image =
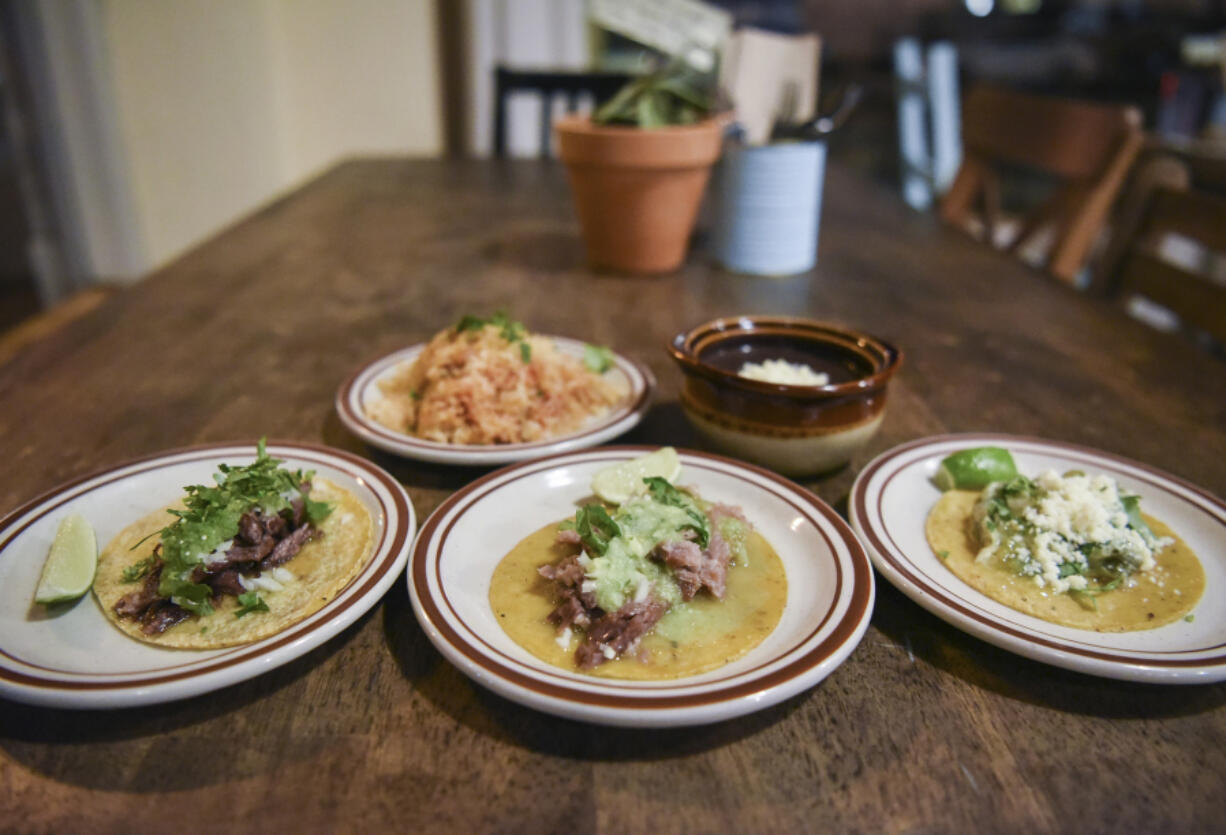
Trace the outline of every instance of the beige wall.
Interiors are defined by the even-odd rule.
[[[234,220],[345,157],[360,154],[438,154],[442,147],[434,0],[136,0],[99,0],[108,75],[114,91],[120,150],[129,178],[145,268],[160,265]]]
[[[442,142],[439,61],[436,51],[434,3],[421,0],[275,0],[274,27],[280,41],[277,77],[286,114],[284,144],[291,169],[310,172],[333,163],[340,153],[440,153]]]

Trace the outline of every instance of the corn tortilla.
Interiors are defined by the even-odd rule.
[[[159,540],[155,534],[174,520],[165,507],[129,525],[101,551],[93,587],[94,594],[108,620],[130,637],[153,645],[172,648],[202,650],[246,644],[274,635],[316,612],[345,588],[361,571],[372,554],[374,538],[373,522],[365,506],[351,493],[324,478],[316,477],[312,483],[311,498],[333,504],[332,512],[317,526],[322,534],[307,544],[284,567],[295,576],[282,590],[258,592],[270,611],[250,613],[240,618],[234,615],[240,604],[231,596],[224,596],[212,615],[191,617],[157,635],[144,635],[139,621],[119,617],[114,610],[117,600],[139,588],[139,582],[123,582],[124,569],[150,556]],[[146,536],[150,538],[133,550],[133,546]]]
[[[781,560],[767,541],[755,531],[749,530],[746,543],[748,557],[744,564],[729,568],[726,593],[722,601],[704,593],[668,612],[641,640],[642,652],[612,660],[593,669],[580,669],[575,662],[576,642],[564,647],[557,642],[557,631],[546,618],[556,604],[553,583],[538,575],[539,566],[558,562],[567,552],[556,543],[558,523],[551,523],[525,538],[495,567],[488,600],[504,631],[511,639],[539,659],[564,670],[599,677],[632,680],[665,680],[695,675],[726,665],[749,652],[769,636],[780,620],[787,601],[787,577]]]
[[[930,512],[926,524],[927,539],[934,552],[951,572],[972,587],[996,601],[1016,610],[1052,623],[1100,632],[1125,632],[1155,628],[1185,617],[1196,605],[1204,591],[1205,577],[1203,568],[1192,549],[1162,522],[1149,516],[1143,517],[1158,537],[1173,537],[1174,542],[1155,555],[1157,565],[1153,570],[1134,574],[1135,586],[1098,593],[1094,598],[1096,608],[1086,608],[1073,595],[1053,592],[1039,587],[1033,578],[1016,575],[994,559],[977,562],[970,513],[980,494],[976,491],[952,490],[945,493]]]

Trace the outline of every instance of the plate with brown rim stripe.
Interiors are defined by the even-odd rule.
[[[915,602],[957,628],[995,645],[1031,659],[1091,675],[1148,683],[1185,684],[1226,681],[1226,608],[1220,601],[1226,578],[1226,502],[1198,486],[1150,466],[1113,454],[1063,442],[999,434],[960,434],[924,438],[895,447],[870,462],[857,477],[849,501],[851,521],[881,574]],[[1109,633],[1054,624],[1009,608],[965,584],[946,568],[928,544],[924,531],[927,515],[942,493],[931,481],[943,459],[955,451],[982,446],[1000,446],[1010,451],[1021,474],[1034,475],[1047,470],[1103,473],[1115,479],[1120,487],[1140,496],[1144,512],[1167,523],[1198,555],[1206,575],[1204,595],[1188,617],[1154,629]]]
[[[694,676],[661,680],[630,680],[598,676],[545,663],[517,644],[503,629],[490,603],[491,579],[499,562],[526,536],[570,516],[591,495],[590,480],[599,469],[643,455],[654,447],[613,446],[562,454],[507,467],[479,479],[447,499],[424,524],[409,562],[408,583],[413,609],[431,641],[447,659],[476,682],[513,701],[555,715],[599,724],[635,727],[667,727],[716,722],[766,708],[818,684],[852,652],[867,628],[874,597],[873,577],[867,555],[848,525],[827,505],[806,489],[769,471],[704,452],[679,450],[683,470],[678,484],[695,487],[706,501],[737,505],[780,557],[787,579],[787,598],[778,625],[762,642],[734,661]]]
[[[60,708],[118,708],[170,701],[209,692],[256,676],[299,657],[332,638],[376,604],[402,572],[416,528],[413,506],[402,486],[382,469],[350,453],[305,443],[268,442],[267,451],[293,469],[312,470],[353,494],[368,509],[374,525],[374,551],[359,574],[316,612],[276,634],[254,643],[205,651],[165,649],[128,638],[107,620],[92,593],[51,610],[33,603],[34,590],[60,519],[80,512],[94,527],[99,545],[105,545],[128,524],[182,496],[185,484],[209,484],[220,463],[243,464],[255,458],[254,444],[214,444],[164,452],[89,475],[60,486],[0,519],[0,696],[27,703]]]
[[[489,466],[530,459],[559,452],[590,447],[614,439],[638,425],[650,406],[656,385],[655,377],[645,364],[618,354],[611,354],[611,366],[602,375],[606,381],[624,393],[620,401],[607,411],[593,416],[575,431],[533,441],[498,444],[460,444],[432,441],[390,428],[368,416],[368,405],[381,397],[380,383],[414,361],[427,345],[423,343],[398,350],[370,362],[357,370],[339,386],[334,405],[338,415],[348,429],[367,443],[385,451],[407,458],[435,463],[471,466]],[[559,351],[580,360],[584,357],[585,343],[578,340],[555,336],[551,338]]]

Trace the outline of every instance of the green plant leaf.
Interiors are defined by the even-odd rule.
[[[593,121],[598,124],[607,124],[623,120],[633,120],[633,114],[636,100],[639,96],[651,83],[651,76],[644,76],[629,82],[623,87],[610,99],[598,108],[593,116]]]
[[[714,109],[713,78],[693,72],[680,60],[674,60],[662,69],[630,81],[606,102],[597,108],[591,120],[597,124],[627,124],[649,129],[673,125],[689,124],[703,119]]]
[[[653,129],[666,126],[668,122],[666,107],[662,94],[655,90],[645,91],[637,100],[636,111],[639,127],[646,129]]]
[[[657,87],[696,109],[707,111],[712,110],[712,103],[709,97],[702,91],[690,83],[687,79],[680,77],[663,78]]]

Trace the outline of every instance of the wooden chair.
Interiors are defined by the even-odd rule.
[[[1182,186],[1191,185],[1195,188],[1226,196],[1226,142],[1163,136],[1147,135],[1144,149],[1137,163],[1148,160],[1168,160],[1179,163],[1186,172],[1181,179]]]
[[[506,156],[507,108],[509,96],[517,92],[531,92],[540,96],[542,103],[539,130],[539,154],[542,159],[550,156],[552,121],[552,101],[556,95],[565,95],[567,113],[577,110],[579,95],[589,93],[598,104],[609,98],[632,77],[624,73],[565,71],[524,70],[499,66],[495,70],[495,105],[493,146],[493,155],[498,158]]]
[[[956,177],[939,208],[942,219],[967,229],[978,223],[983,239],[1016,254],[1045,230],[1053,236],[1042,267],[1066,283],[1076,283],[1142,142],[1141,115],[1135,107],[1104,105],[1017,93],[990,87],[977,87],[967,96],[963,110],[964,159]],[[1021,217],[1017,232],[1003,240],[1002,171],[1012,168],[1051,178],[1056,184],[1049,197]],[[975,205],[983,206],[977,218]]]
[[[1154,154],[1139,164],[1122,205],[1110,245],[1102,262],[1100,288],[1126,304],[1139,298],[1158,305],[1178,317],[1178,326],[1199,342],[1205,342],[1218,353],[1226,349],[1226,197],[1196,188],[1191,167],[1183,160],[1167,154]]]

